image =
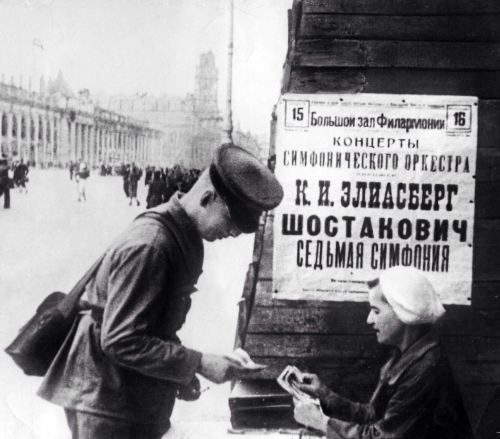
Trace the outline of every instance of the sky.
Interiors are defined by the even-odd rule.
[[[229,37],[229,0],[0,0],[0,72],[8,83],[12,75],[16,84],[22,79],[24,87],[28,87],[29,77],[32,77],[32,87],[38,89],[40,75],[54,78],[60,69],[74,92],[87,87],[94,96],[143,93],[157,95],[166,94],[182,96],[194,90],[195,67],[200,54],[212,49],[219,72],[219,99],[222,111],[226,100],[227,56],[227,44]],[[233,120],[235,125],[258,134],[268,134],[272,107],[279,97],[281,76],[287,48],[287,12],[293,0],[234,0]]]

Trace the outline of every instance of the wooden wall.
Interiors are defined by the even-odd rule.
[[[470,306],[450,306],[441,328],[442,339],[450,357],[472,425],[477,426],[496,387],[500,382],[500,0],[304,0],[295,2],[289,14],[289,44],[281,91],[296,93],[380,93],[470,95],[479,97],[478,119],[479,123],[476,182],[473,272],[473,287]],[[371,392],[377,377],[379,366],[385,354],[365,322],[368,311],[368,304],[301,301],[272,301],[271,296],[272,274],[272,215],[268,215],[256,236],[254,259],[249,270],[243,298],[236,344],[245,348],[255,360],[270,364],[265,371],[250,377],[245,384],[272,386],[277,375],[288,364],[315,371],[341,393],[364,400]],[[235,415],[238,401],[234,397],[230,402]]]

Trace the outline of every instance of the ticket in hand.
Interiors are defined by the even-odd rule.
[[[239,368],[258,371],[264,369],[268,366],[267,365],[256,363],[253,361],[247,352],[240,348],[236,348],[231,354],[225,355],[225,358],[232,362],[236,363]]]
[[[319,405],[320,403],[318,399],[302,391],[298,386],[298,384],[303,382],[303,374],[298,368],[294,366],[288,365],[282,372],[277,379],[277,381],[283,389],[296,398],[302,401],[307,402],[312,402]]]

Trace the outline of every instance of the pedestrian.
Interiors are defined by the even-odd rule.
[[[146,186],[150,184],[150,183],[153,179],[155,168],[151,166],[148,165],[145,170],[145,184]]]
[[[161,170],[154,170],[153,177],[149,184],[147,197],[146,200],[146,206],[148,209],[156,206],[162,203],[164,198],[165,190],[165,183],[161,179]]]
[[[127,165],[122,165],[121,169],[121,173],[123,181],[123,190],[126,196],[126,198],[129,198],[130,194],[130,178],[129,180],[130,174],[130,167],[127,163]]]
[[[339,395],[324,385],[316,374],[303,374],[302,383],[297,384],[300,389],[318,398],[322,406],[294,399],[296,420],[300,423],[325,433],[327,438],[362,439],[459,439],[472,438],[471,430],[458,389],[434,328],[435,323],[445,312],[431,283],[415,268],[392,267],[381,274],[379,278],[369,283],[369,293],[370,311],[366,322],[374,328],[379,343],[393,348],[392,354],[381,370],[378,384],[368,404],[353,402]]]
[[[201,395],[197,373],[215,383],[221,383],[238,375],[241,367],[226,356],[202,353],[183,345],[175,334],[183,325],[191,303],[190,296],[203,269],[203,240],[211,241],[256,231],[262,211],[274,208],[282,200],[283,190],[273,174],[253,156],[241,148],[227,144],[218,147],[213,161],[187,195],[178,192],[170,201],[139,215],[129,228],[117,238],[107,251],[94,279],[86,288],[91,311],[82,314],[72,333],[66,340],[42,382],[38,395],[64,407],[73,439],[138,439],[160,439],[168,429],[176,397],[195,399]]]
[[[89,178],[90,174],[88,167],[89,166],[83,161],[79,163],[79,168],[75,175],[75,177],[77,184],[78,197],[78,201],[86,201],[86,187],[87,179]]]
[[[138,207],[141,204],[137,198],[138,181],[139,181],[142,175],[142,170],[133,162],[130,167],[129,180],[129,205],[132,205],[134,198]]]
[[[11,180],[9,175],[10,167],[8,157],[3,153],[0,158],[0,196],[3,195],[4,199],[4,209],[10,209],[10,196]]]
[[[165,180],[165,187],[164,200],[165,202],[169,201],[172,196],[177,190],[177,186],[175,181],[174,172],[174,168],[171,168],[166,175]]]
[[[19,192],[25,191],[26,194],[28,191],[26,185],[28,179],[29,167],[25,164],[23,159],[21,158],[20,162],[15,166],[13,174],[14,185],[19,188]]]
[[[70,160],[69,165],[69,170],[70,180],[73,180],[73,176],[75,169],[75,168],[74,164],[72,160]]]

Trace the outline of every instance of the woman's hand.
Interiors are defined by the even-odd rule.
[[[326,433],[327,430],[328,418],[323,412],[320,406],[312,402],[308,402],[304,401],[294,398],[294,417],[297,422],[305,426],[310,427],[321,432]]]
[[[311,395],[320,399],[328,393],[328,388],[319,378],[316,374],[304,373],[302,378],[302,382],[295,382],[299,389]]]

